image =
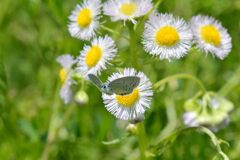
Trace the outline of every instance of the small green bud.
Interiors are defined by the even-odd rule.
[[[192,111],[193,111],[197,112],[201,107],[198,102],[198,100],[194,99],[191,99],[187,100],[184,104],[184,109],[189,112]]]
[[[77,82],[80,83],[82,79],[81,75],[77,74],[79,73],[74,72],[72,75],[72,79]]]
[[[77,92],[74,98],[75,102],[81,106],[87,104],[89,100],[88,96],[86,92],[82,90],[81,90]]]
[[[135,134],[133,135],[137,134],[137,132],[138,130],[136,125],[134,124],[130,124],[132,123],[128,124],[128,127],[127,125],[126,130],[131,134]]]

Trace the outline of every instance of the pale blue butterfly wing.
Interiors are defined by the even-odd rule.
[[[103,83],[102,82],[96,75],[92,74],[88,74],[88,77],[93,84],[100,90],[102,90]]]
[[[140,81],[140,78],[136,76],[125,76],[127,77],[123,77],[115,80],[109,83],[108,86],[112,92],[119,95],[123,95],[130,94],[133,90],[135,88],[139,85]]]

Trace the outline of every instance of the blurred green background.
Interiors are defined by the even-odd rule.
[[[59,159],[63,160],[76,159],[104,159],[108,160],[117,159],[138,159],[139,153],[137,145],[137,139],[133,136],[126,139],[120,143],[110,146],[103,145],[102,141],[122,137],[125,133],[125,123],[117,121],[104,107],[100,93],[94,86],[86,84],[86,92],[89,97],[89,103],[81,107],[74,103],[65,106],[59,97],[59,81],[58,74],[60,67],[55,60],[58,55],[69,53],[76,56],[83,47],[84,42],[70,37],[67,27],[68,17],[75,5],[82,1],[72,0],[65,1],[57,0],[0,0],[0,106],[0,160],[37,159],[48,155],[49,159]],[[228,30],[233,40],[233,49],[229,56],[223,61],[214,58],[210,55],[206,56],[198,52],[192,52],[181,60],[170,62],[157,60],[142,67],[143,72],[150,78],[153,83],[169,75],[180,73],[189,73],[201,79],[208,90],[217,91],[227,83],[232,76],[240,76],[236,71],[239,66],[240,54],[240,0],[164,0],[159,7],[159,12],[170,12],[187,20],[197,14],[204,14],[217,17]],[[146,114],[145,126],[149,143],[154,142],[158,136],[172,131],[182,121],[183,107],[184,101],[196,93],[199,89],[194,83],[188,80],[179,80],[171,83],[159,93],[155,93],[151,108]],[[189,132],[180,136],[162,155],[152,159],[175,159],[186,160],[190,159],[201,160],[211,159],[216,152],[207,136],[194,132]],[[231,115],[231,121],[228,127],[219,131],[216,135],[230,143],[230,147],[223,147],[230,158],[236,160],[240,159],[240,114],[239,101],[240,87],[236,84],[226,97],[234,103],[235,109]],[[120,58],[122,62],[121,66],[132,67],[128,60],[128,42],[110,34],[117,42]],[[54,134],[55,140],[47,144],[48,130],[64,122]],[[142,46],[139,42],[139,64],[152,57],[142,51]],[[106,25],[114,29],[118,27],[120,22],[112,23],[108,18],[103,17],[106,21]],[[117,69],[114,65],[108,70],[103,72],[103,79]],[[74,111],[63,118],[70,106]],[[127,31],[123,27],[123,33],[127,35]],[[172,120],[168,120],[169,113]],[[107,32],[100,31],[103,35]],[[142,33],[137,33],[140,38]]]

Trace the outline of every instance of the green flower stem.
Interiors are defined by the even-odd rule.
[[[240,66],[239,66],[235,73],[233,75],[228,81],[218,92],[221,96],[225,96],[231,92],[235,87],[239,85],[240,81]]]
[[[138,139],[139,147],[141,158],[139,159],[144,160],[146,159],[146,135],[145,131],[144,122],[141,122],[137,124],[138,131],[137,136],[138,134]]]
[[[84,91],[85,85],[85,80],[83,79],[81,79],[80,88],[80,90]]]
[[[210,130],[207,128],[203,127],[199,127],[199,131],[200,131],[206,134],[210,137],[212,142],[216,148],[217,151],[220,156],[225,160],[229,160],[229,157],[222,151],[221,146],[221,140],[217,138],[215,134]]]
[[[181,73],[182,74],[178,74],[170,76],[169,76],[161,80],[154,84],[153,88],[156,89],[157,89],[166,83],[172,80],[179,79],[188,79],[192,80],[197,83],[200,89],[205,93],[207,92],[207,91],[202,82],[197,78],[189,74]]]
[[[162,139],[173,132],[176,128],[178,126],[179,122],[177,119],[177,115],[175,107],[176,107],[174,102],[173,102],[171,98],[168,97],[166,100],[165,104],[166,104],[167,121],[168,121],[167,125],[164,127],[157,139]]]
[[[55,100],[54,99],[53,110],[52,116],[51,118],[48,133],[47,137],[47,141],[44,149],[41,156],[41,160],[48,160],[49,155],[51,147],[57,137],[60,130],[64,125],[68,119],[71,115],[74,110],[75,106],[69,106],[63,116],[61,123],[58,125],[55,124],[57,116],[58,116],[59,110],[59,105],[56,104],[56,100]],[[57,90],[56,94],[54,94],[58,96],[58,90]],[[55,98],[56,99],[56,96]]]
[[[99,27],[103,29],[103,30],[107,30],[106,31],[116,35],[120,36],[125,39],[129,41],[129,38],[120,33],[115,31],[112,29],[102,25]]]
[[[129,30],[129,34],[130,38],[129,40],[130,46],[130,51],[131,55],[130,55],[132,63],[133,66],[137,69],[139,69],[137,53],[136,46],[137,42],[136,38],[136,34],[133,29],[133,25],[130,21],[128,24],[127,22],[127,26]],[[146,158],[146,135],[145,131],[144,122],[141,122],[137,124],[138,132],[138,138],[139,148],[141,156],[141,160],[145,160]]]
[[[156,3],[148,13],[144,16],[143,17],[139,22],[140,23],[136,23],[134,26],[134,30],[135,30],[145,22],[154,10],[158,8],[158,6],[164,1],[162,0],[158,0]]]
[[[53,127],[54,120],[59,109],[59,105],[57,105],[56,100],[57,102],[58,92],[59,84],[56,88],[55,94],[52,107],[52,112],[54,113],[52,113],[49,125],[49,127],[48,131],[46,144],[43,151],[40,159],[43,160],[47,160],[49,155],[50,149],[54,139],[52,135],[56,135],[55,134]]]
[[[204,133],[209,136],[210,139],[216,149],[217,153],[216,157],[217,156],[221,156],[224,160],[229,160],[228,156],[222,151],[221,147],[221,143],[228,143],[224,141],[220,139],[219,140],[216,136],[212,131],[207,128],[200,126],[198,127],[194,127],[180,128],[163,138],[158,141],[154,146],[150,148],[149,152],[153,155],[160,155],[177,139],[179,135],[185,132],[194,131],[198,131],[202,133]]]
[[[133,28],[133,24],[130,22],[126,24],[128,25],[127,26],[129,30],[129,34],[130,38],[129,40],[130,46],[130,51],[131,55],[130,55],[132,63],[133,66],[137,69],[139,69],[138,60],[136,46],[137,42],[136,38],[136,34]]]

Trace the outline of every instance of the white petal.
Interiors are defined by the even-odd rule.
[[[130,0],[132,1],[126,0],[108,0],[108,1],[104,3],[104,7],[103,8],[104,14],[110,16],[112,21],[125,20],[123,21],[129,20],[133,22],[134,23],[136,23],[137,22],[133,19],[139,17],[140,17],[148,13],[152,8],[152,4],[151,0]],[[119,9],[122,4],[129,3],[129,2],[134,3],[137,5],[136,11],[130,16],[123,14]]]
[[[69,54],[64,54],[66,55],[62,55],[58,57],[56,58],[58,59],[56,59],[59,64],[65,69],[67,70],[71,69],[72,66],[75,62],[74,57]]]
[[[72,84],[70,80],[67,80],[62,87],[60,91],[60,96],[63,100],[65,104],[67,104],[71,102],[72,98],[73,95],[71,94],[73,94],[71,88],[71,84]]]

